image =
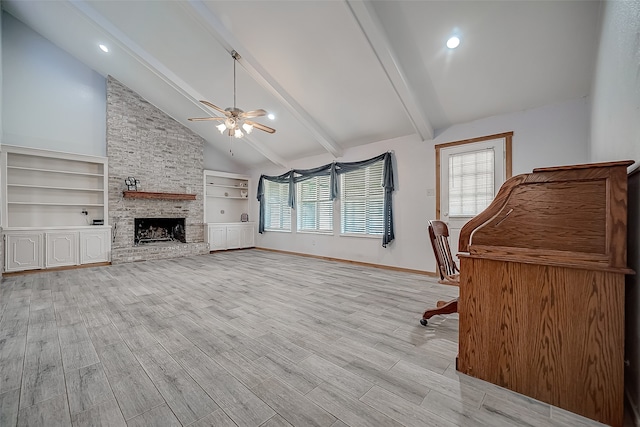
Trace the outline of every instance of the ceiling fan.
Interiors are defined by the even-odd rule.
[[[245,112],[236,107],[236,62],[240,59],[240,55],[235,50],[231,52],[234,61],[234,106],[223,109],[205,100],[199,101],[209,107],[223,114],[223,117],[188,118],[189,121],[224,121],[215,127],[223,134],[226,132],[229,136],[234,136],[241,139],[245,134],[243,131],[249,134],[256,128],[265,132],[272,134],[277,131],[272,128],[248,119],[264,116],[268,113],[264,109],[259,109]]]

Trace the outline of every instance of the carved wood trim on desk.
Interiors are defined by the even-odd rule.
[[[123,198],[147,199],[168,200],[196,200],[196,194],[176,193],[168,193],[152,192],[130,191],[123,191]]]

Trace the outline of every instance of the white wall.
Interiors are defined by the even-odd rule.
[[[592,91],[593,103],[591,122],[591,136],[590,157],[592,161],[603,161],[628,159],[640,162],[640,1],[609,1],[604,4],[599,48]],[[640,271],[640,258],[638,248],[640,240],[640,219],[637,215],[640,195],[637,175],[629,193],[629,224],[628,243],[629,249],[628,266],[636,271],[636,275],[627,276],[625,354],[629,364],[625,369],[625,387],[635,415],[637,425],[640,425],[640,284],[638,278]]]
[[[2,121],[4,125],[2,131],[2,143],[6,144],[85,154],[106,156],[106,82],[103,77],[48,41],[9,14],[3,12],[2,39]]]
[[[441,132],[434,141],[423,142],[414,137],[408,137],[374,143],[346,150],[340,161],[354,161],[366,159],[390,150],[394,150],[396,177],[396,190],[394,194],[394,219],[396,240],[386,248],[382,248],[380,239],[349,237],[340,237],[337,232],[330,236],[314,234],[267,232],[257,238],[257,246],[261,247],[411,269],[435,272],[435,261],[428,241],[427,220],[435,217],[435,196],[427,196],[427,190],[435,189],[435,144],[454,141],[510,131],[514,132],[513,144],[514,148],[513,165],[514,174],[530,172],[536,167],[587,162],[589,119],[589,107],[587,99],[580,99],[516,113],[488,118],[452,127]],[[329,154],[294,161],[293,168],[310,168],[329,163],[334,160]],[[255,183],[261,174],[278,175],[287,171],[276,167],[269,169],[254,170],[251,174]],[[254,219],[258,219],[258,205],[252,188],[251,213]],[[334,222],[334,229],[339,230],[339,224]]]
[[[590,112],[589,99],[581,98],[514,113],[495,116],[452,127],[440,132],[434,140],[436,144],[467,139],[509,131],[513,131],[513,175],[532,172],[533,168],[584,163],[588,162],[589,116]]]
[[[590,156],[593,161],[603,161],[629,159],[640,162],[640,1],[607,1],[604,6],[601,34],[592,92],[593,105],[591,120],[591,139]]]

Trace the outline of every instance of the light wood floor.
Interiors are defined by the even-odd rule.
[[[458,315],[434,317],[427,328],[418,324],[423,310],[441,298],[456,297],[458,288],[439,285],[430,277],[257,250],[243,250],[188,258],[6,277],[0,286],[0,426],[254,426],[495,426],[570,426],[599,424],[456,372]]]

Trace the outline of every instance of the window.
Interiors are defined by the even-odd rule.
[[[492,147],[480,150],[458,153],[453,153],[448,156],[449,160],[448,171],[448,211],[449,217],[474,216],[483,211],[493,200],[495,192],[494,180],[495,170],[495,151]]]
[[[330,198],[330,176],[326,176],[314,177],[297,183],[297,231],[320,232],[333,232],[333,202]]]
[[[383,212],[384,202],[383,172],[384,162],[379,161],[364,168],[354,171],[341,174],[341,233],[346,234],[377,235],[382,235],[384,230],[384,216]]]
[[[436,145],[437,184],[436,189],[436,217],[448,223],[452,246],[457,248],[457,236],[462,226],[470,219],[484,210],[492,201],[504,181],[511,176],[511,144],[513,132]]]
[[[291,209],[288,205],[288,191],[289,187],[288,183],[279,184],[271,181],[264,180],[265,190],[265,197],[266,202],[264,215],[265,219],[264,229],[272,231],[276,230],[287,231],[291,231]]]

